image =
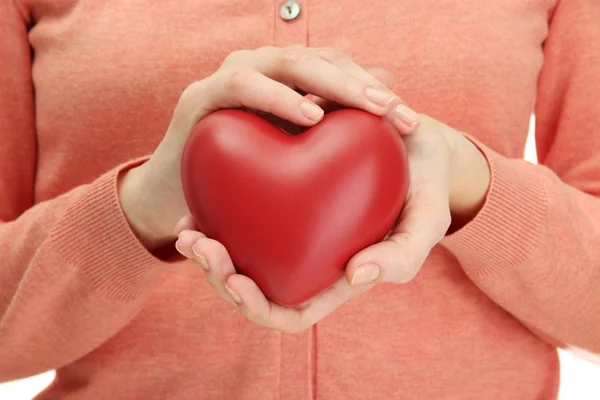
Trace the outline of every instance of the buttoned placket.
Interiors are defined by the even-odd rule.
[[[308,7],[307,0],[275,0],[275,10],[276,14],[275,19],[274,30],[273,45],[279,47],[284,47],[292,45],[308,45]]]
[[[316,360],[315,348],[315,328],[311,328],[301,333],[292,335],[288,334],[281,334],[281,359],[279,394],[279,400],[316,400],[315,385]],[[308,19],[309,15],[307,0],[275,0],[275,20],[273,46],[284,47],[294,45],[309,45]]]

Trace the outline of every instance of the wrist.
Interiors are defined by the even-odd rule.
[[[146,181],[147,173],[143,164],[122,172],[118,178],[118,194],[123,212],[133,232],[138,238],[143,245],[151,251],[160,248],[175,239],[175,234],[161,227],[161,219],[159,208],[153,205],[155,196],[151,187]]]
[[[453,138],[451,148],[452,154],[451,161],[450,204],[450,209],[452,216],[452,222],[451,231],[459,229],[474,218],[483,206],[489,189],[491,177],[490,168],[486,158],[476,145],[457,131],[453,131]]]

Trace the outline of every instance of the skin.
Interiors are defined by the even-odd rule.
[[[176,247],[181,254],[196,261],[205,271],[205,277],[218,294],[252,322],[288,333],[303,331],[319,321],[347,301],[383,282],[402,284],[409,282],[415,277],[433,247],[451,230],[457,229],[470,221],[481,208],[490,184],[490,171],[487,161],[475,145],[456,130],[432,118],[412,111],[389,87],[393,87],[393,76],[384,70],[367,70],[357,64],[347,55],[336,50],[295,47],[284,48],[264,47],[253,51],[245,50],[232,53],[214,74],[189,86],[182,95],[163,140],[147,162],[123,174],[119,181],[119,194],[124,214],[141,242],[152,251],[176,240]],[[409,157],[411,183],[405,206],[397,224],[386,239],[357,253],[348,263],[345,276],[326,291],[297,307],[284,307],[269,301],[251,279],[237,273],[224,246],[197,231],[185,203],[180,176],[181,153],[189,133],[194,125],[211,112],[225,108],[243,107],[270,114],[297,125],[309,127],[319,122],[325,111],[340,106],[358,108],[389,119],[403,137]]]

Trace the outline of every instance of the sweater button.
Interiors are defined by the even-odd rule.
[[[295,0],[288,0],[280,7],[280,16],[283,20],[288,21],[292,20],[298,17],[300,13],[301,9],[299,3]]]

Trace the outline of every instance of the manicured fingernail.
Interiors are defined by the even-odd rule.
[[[378,89],[370,88],[366,88],[365,93],[366,97],[373,103],[381,107],[385,107],[390,104],[393,100],[395,96],[393,94]]]
[[[324,115],[324,111],[320,107],[313,103],[308,101],[305,101],[300,104],[300,107],[305,117],[312,120],[316,121],[320,120],[323,116]]]
[[[194,247],[193,245],[192,249],[197,261],[205,271],[209,271],[210,269],[209,265],[206,258],[197,251],[194,244]]]
[[[419,114],[405,105],[400,103],[396,108],[397,117],[405,123],[411,126],[416,124],[419,122],[420,118]]]
[[[374,281],[379,277],[380,273],[380,269],[378,265],[373,263],[369,263],[359,266],[356,270],[351,282],[351,285],[360,285],[370,283]]]
[[[229,294],[236,304],[240,305],[242,302],[240,296],[235,292],[231,289],[225,284],[225,287]]]

